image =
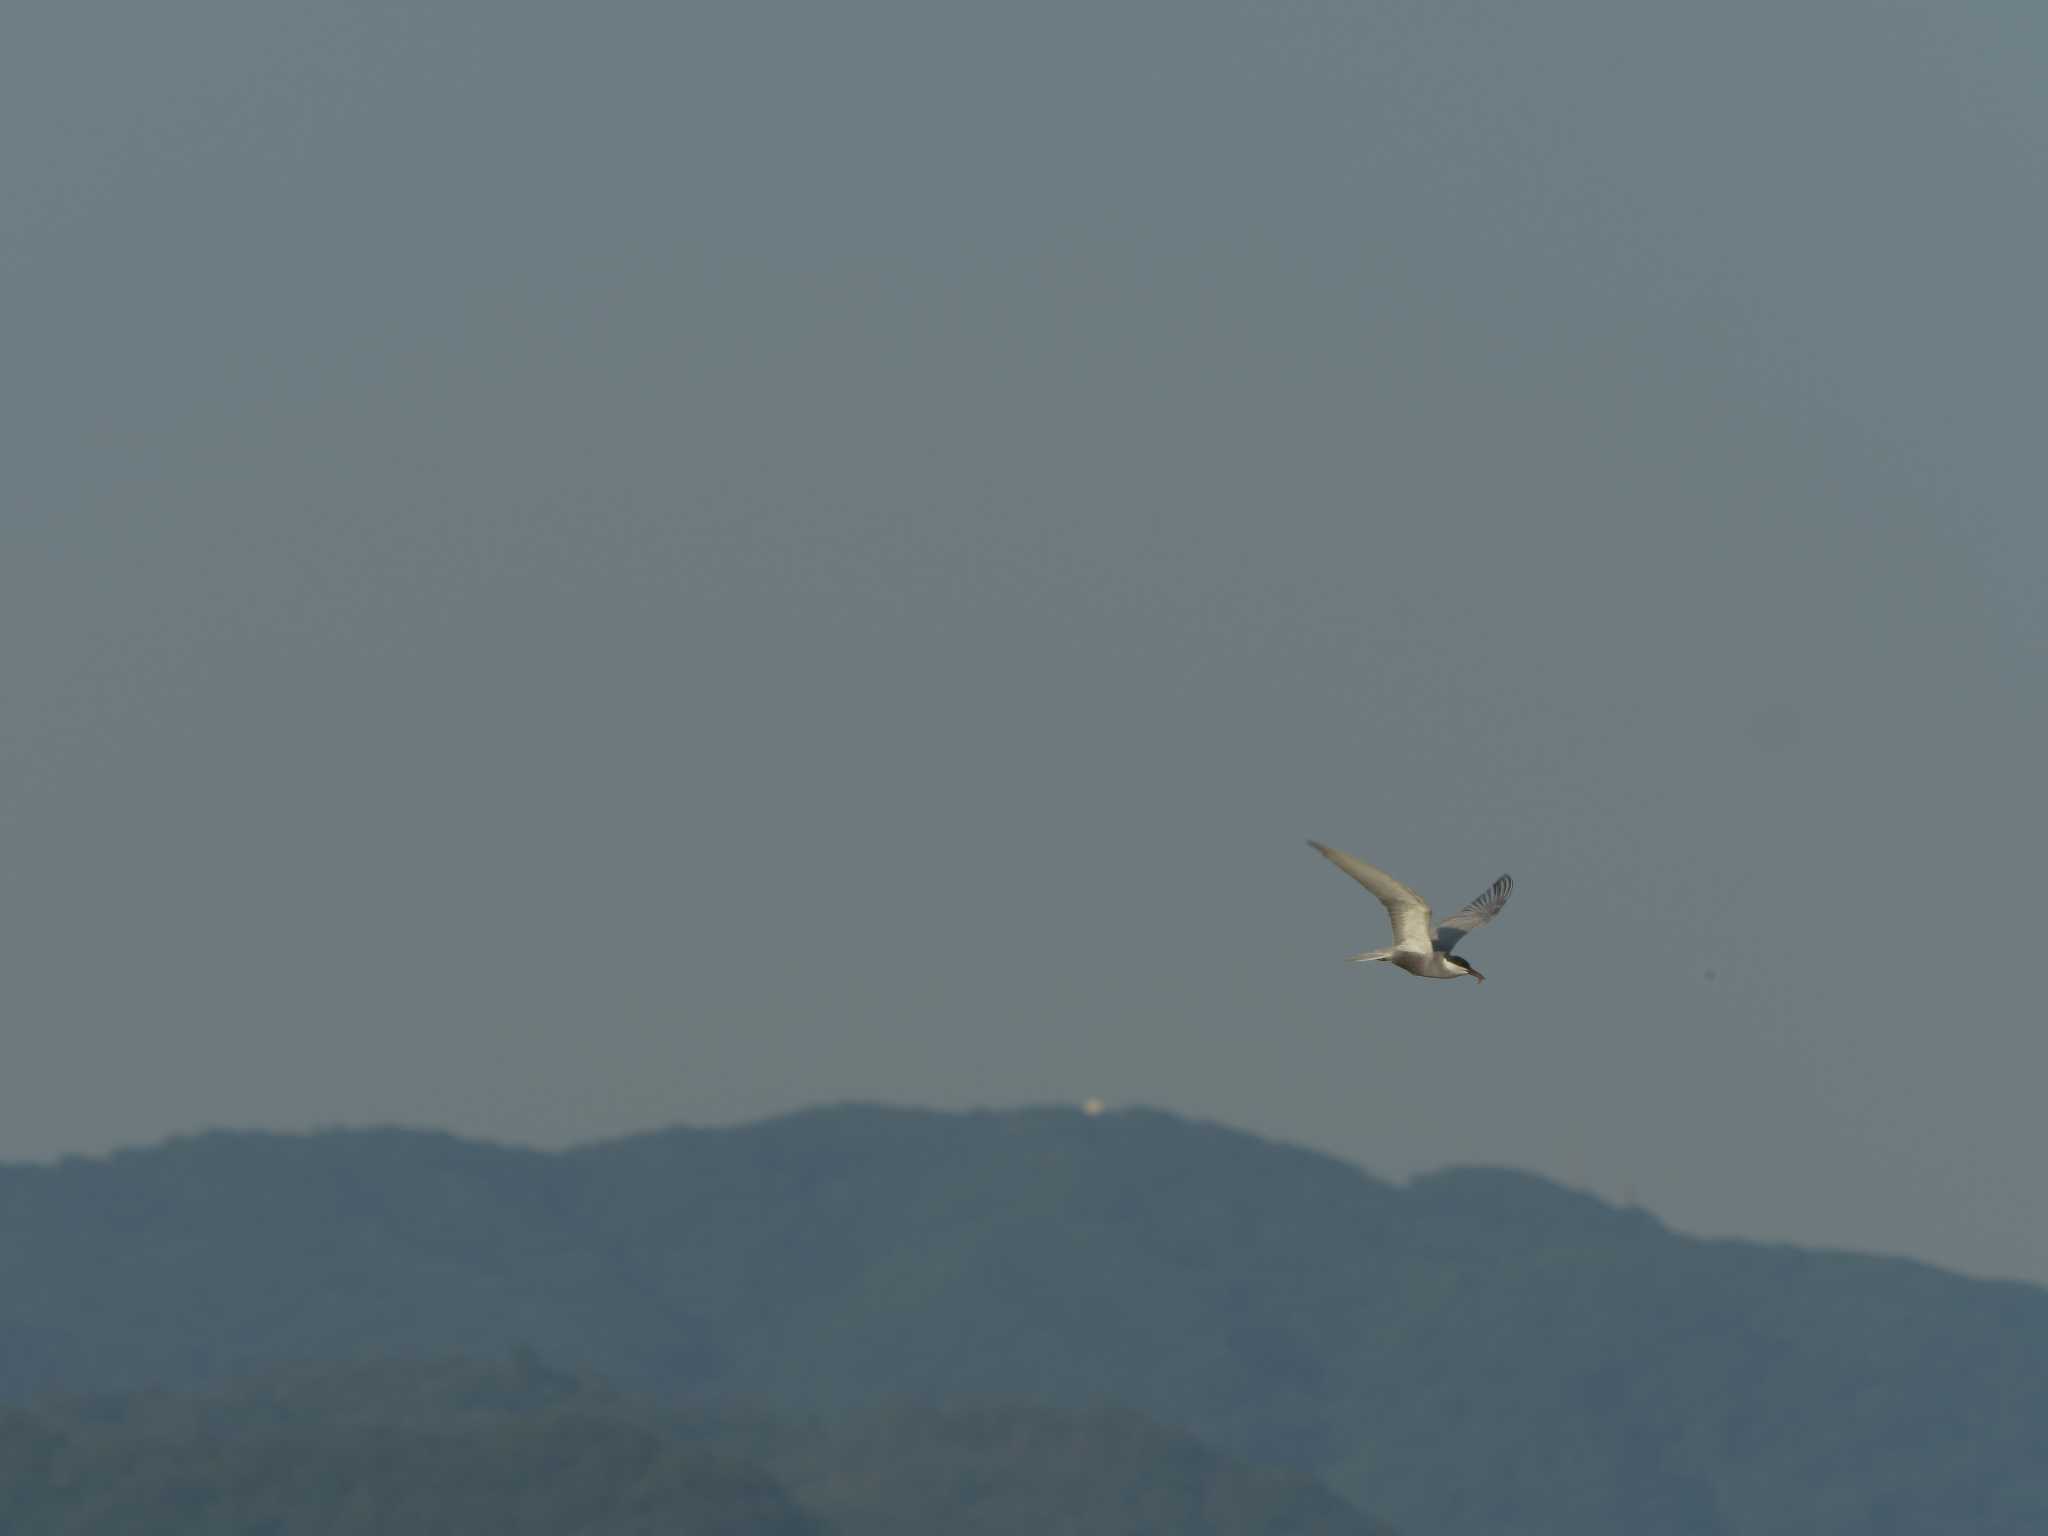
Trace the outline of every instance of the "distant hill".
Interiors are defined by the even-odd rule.
[[[1151,1111],[1089,1117],[1063,1110],[951,1115],[845,1106],[725,1131],[674,1130],[550,1156],[410,1132],[203,1136],[104,1160],[0,1169],[0,1393],[212,1383],[280,1361],[500,1353],[517,1343],[673,1402],[749,1400],[777,1413],[843,1413],[885,1399],[1027,1399],[1072,1409],[1114,1401],[1247,1459],[1304,1467],[1412,1536],[2043,1531],[2048,1517],[2048,1292],[1950,1276],[1914,1263],[1679,1237],[1652,1220],[1514,1173],[1462,1170],[1392,1187],[1332,1159]]]
[[[656,1436],[616,1422],[562,1420],[447,1433],[371,1431],[162,1438],[53,1427],[32,1414],[0,1411],[0,1519],[11,1536],[377,1536],[390,1531],[438,1536],[660,1536],[679,1530],[702,1536],[828,1536],[828,1528],[804,1514],[781,1487],[758,1469],[664,1443]]]
[[[393,1531],[449,1536],[670,1536],[1197,1536],[1387,1536],[1306,1474],[1250,1466],[1124,1411],[1069,1411],[1024,1404],[987,1404],[971,1409],[887,1408],[831,1424],[730,1413],[677,1412],[621,1394],[590,1377],[550,1370],[525,1351],[508,1364],[444,1361],[294,1369],[195,1394],[128,1394],[46,1402],[36,1410],[0,1411],[0,1527],[11,1536],[224,1536],[380,1536]]]

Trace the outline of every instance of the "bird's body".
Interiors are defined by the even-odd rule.
[[[1354,956],[1355,960],[1382,959],[1418,977],[1426,979],[1455,979],[1468,975],[1483,980],[1467,963],[1453,959],[1433,950],[1427,953],[1398,950],[1382,955],[1378,954]]]
[[[1451,953],[1460,940],[1495,917],[1512,891],[1512,880],[1504,874],[1481,896],[1439,924],[1434,920],[1429,904],[1408,887],[1376,867],[1310,839],[1310,846],[1372,893],[1387,910],[1395,942],[1391,948],[1364,952],[1350,957],[1354,961],[1391,963],[1417,977],[1428,979],[1454,979],[1467,976],[1482,982],[1485,978],[1467,962]]]

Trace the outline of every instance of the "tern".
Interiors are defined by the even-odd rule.
[[[1393,928],[1394,947],[1369,951],[1347,957],[1356,962],[1386,961],[1420,978],[1454,979],[1465,975],[1483,983],[1483,975],[1452,950],[1467,934],[1493,920],[1509,897],[1514,882],[1505,873],[1479,897],[1437,924],[1427,903],[1411,889],[1376,867],[1310,839],[1310,846],[1374,895],[1386,908]]]

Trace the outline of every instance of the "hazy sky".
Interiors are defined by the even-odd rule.
[[[407,1121],[543,1145],[854,1097],[954,1106],[1105,1097],[1209,1115],[1401,1174],[1447,1163],[1508,1162],[1642,1202],[1679,1227],[1907,1252],[1970,1270],[2048,1279],[2048,1034],[2039,1002],[2048,393],[2048,13],[2031,3],[1292,3],[450,4],[30,1],[0,25],[0,198],[7,496],[0,539],[1,1158],[40,1160],[206,1127]],[[1516,897],[1469,949],[1488,983],[1433,984],[1342,962],[1386,933],[1378,907],[1304,847],[1312,836],[1380,862],[1448,908],[1511,870]]]

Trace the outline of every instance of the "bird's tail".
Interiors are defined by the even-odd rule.
[[[1346,957],[1350,962],[1361,962],[1384,961],[1390,959],[1394,952],[1392,949],[1377,949],[1356,954]]]

